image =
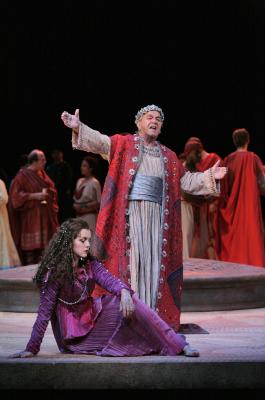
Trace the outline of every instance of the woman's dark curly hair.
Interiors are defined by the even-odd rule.
[[[44,252],[37,271],[33,279],[33,280],[38,286],[42,283],[45,275],[50,268],[53,268],[53,272],[49,279],[62,281],[66,279],[73,283],[74,277],[73,264],[74,260],[73,245],[73,241],[82,229],[89,229],[88,223],[80,218],[71,218],[62,223],[62,224],[58,230],[53,236]]]

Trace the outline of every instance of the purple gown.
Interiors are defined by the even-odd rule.
[[[77,278],[73,284],[69,283],[62,286],[56,281],[49,280],[49,274],[53,273],[51,268],[40,291],[40,301],[37,318],[33,326],[32,333],[25,350],[38,354],[45,331],[50,320],[55,338],[60,352],[76,354],[93,354],[103,356],[137,356],[154,354],[161,355],[169,355],[173,356],[182,352],[184,347],[187,343],[184,336],[177,333],[172,329],[152,310],[134,295],[132,296],[135,306],[135,312],[130,320],[123,318],[120,309],[120,294],[123,287],[133,293],[131,289],[107,271],[105,267],[98,261],[90,261],[84,266],[79,268]],[[112,294],[102,296],[98,298],[93,298],[92,293],[96,283]]]

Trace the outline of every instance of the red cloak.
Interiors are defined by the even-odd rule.
[[[97,221],[94,252],[95,256],[102,260],[113,274],[126,283],[130,284],[129,254],[130,249],[128,205],[128,195],[132,186],[139,164],[140,157],[142,150],[142,142],[139,135],[118,135],[111,136],[111,146],[110,165],[103,190],[100,210]],[[181,216],[180,189],[180,180],[184,172],[184,168],[173,151],[158,143],[160,147],[164,166],[164,188],[162,208],[162,217],[161,232],[162,238],[160,279],[160,284],[157,295],[156,310],[160,316],[175,329],[179,329],[180,319],[180,305],[183,282],[182,249]]]
[[[221,183],[221,194],[220,203],[216,220],[216,230],[218,234],[216,244],[216,251],[220,260],[234,262],[256,266],[265,267],[264,230],[261,208],[260,194],[264,193],[264,175],[262,162],[257,155],[252,152],[246,151],[236,151],[227,156],[222,165],[228,167],[228,173]]]
[[[9,195],[10,204],[9,205],[10,221],[12,232],[15,232],[14,237],[19,252],[24,251],[29,251],[39,249],[44,249],[59,225],[57,217],[58,208],[57,197],[57,191],[53,182],[44,171],[37,172],[27,168],[21,168],[12,182]],[[41,192],[43,188],[47,188],[49,196],[47,200],[47,204],[43,204],[38,200],[28,200],[29,194],[39,192]]]

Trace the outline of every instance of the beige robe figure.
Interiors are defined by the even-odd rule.
[[[192,205],[188,202],[182,197],[181,198],[181,216],[182,226],[183,248],[183,259],[187,259],[187,258],[191,257],[192,245],[194,233],[194,220],[193,209]]]
[[[0,178],[0,269],[17,266],[21,265],[21,262],[11,234],[8,214],[6,206],[8,202],[8,195],[5,184]]]
[[[89,179],[83,178],[79,178],[76,184],[75,193],[73,197],[74,203],[81,206],[85,206],[92,202],[96,201],[100,204],[101,196],[101,188],[100,183],[95,177],[91,176]],[[86,213],[88,214],[83,214],[77,217],[81,218],[87,222],[91,231],[93,236],[95,230],[98,213]]]

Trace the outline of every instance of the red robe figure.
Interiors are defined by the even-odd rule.
[[[184,257],[216,259],[215,249],[214,251],[215,234],[213,226],[213,219],[218,199],[213,196],[197,196],[187,194],[182,191],[182,221]],[[205,150],[201,141],[198,137],[192,137],[187,140],[184,149],[183,157],[185,158],[184,164],[186,169],[191,172],[203,172],[212,167],[221,159],[216,153],[209,153]]]
[[[59,225],[57,217],[58,210],[57,195],[57,191],[53,182],[45,172],[44,168],[46,161],[44,153],[40,150],[36,149],[29,154],[29,164],[19,170],[11,184],[9,198],[10,196],[10,204],[9,208],[11,229],[14,234],[15,243],[22,258],[23,265],[35,264],[39,262],[43,251]]]
[[[265,182],[263,166],[259,157],[254,153],[247,150],[249,142],[249,132],[245,129],[238,129],[233,132],[233,140],[237,150],[227,156],[222,164],[228,168],[228,173],[221,185],[221,194],[220,203],[216,220],[216,230],[218,233],[216,244],[216,251],[220,260],[262,267],[265,267],[264,230],[261,207],[260,195],[265,193]]]

